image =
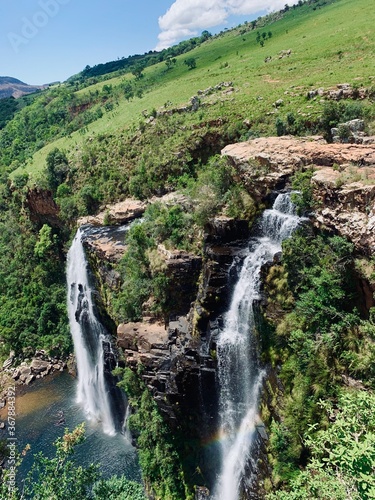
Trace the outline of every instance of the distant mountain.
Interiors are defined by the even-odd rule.
[[[8,76],[2,77],[0,75],[0,99],[6,98],[11,96],[17,98],[23,96],[23,95],[32,93],[42,89],[46,88],[46,86],[37,86],[29,85],[15,78],[9,77]]]

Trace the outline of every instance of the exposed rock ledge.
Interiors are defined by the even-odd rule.
[[[89,224],[98,226],[109,225],[122,225],[142,216],[149,204],[160,202],[168,206],[169,205],[180,204],[187,207],[190,207],[190,202],[185,196],[177,192],[170,192],[161,197],[153,197],[145,201],[142,201],[130,198],[112,205],[105,206],[101,212],[94,216],[88,216],[79,218],[77,222],[78,226]]]
[[[148,204],[139,200],[127,199],[126,200],[107,207],[101,212],[95,216],[89,216],[78,219],[78,226],[86,224],[98,225],[113,224],[126,224],[134,219],[142,216]]]
[[[247,142],[229,145],[221,153],[230,159],[247,189],[261,200],[265,198],[270,191],[284,186],[295,171],[305,167],[313,166],[316,171],[312,181],[314,188],[314,196],[317,201],[316,216],[316,224],[326,227],[348,238],[363,252],[370,254],[375,251],[375,144],[362,145],[356,144],[329,144],[321,137],[298,138],[287,136],[255,139]]]

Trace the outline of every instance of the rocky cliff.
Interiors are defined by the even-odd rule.
[[[62,227],[62,222],[59,216],[59,208],[54,200],[52,192],[49,190],[38,188],[28,190],[26,198],[26,205],[30,213],[30,219],[34,222],[40,225],[44,224],[48,224],[55,227]]]
[[[252,194],[262,200],[272,191],[286,186],[294,172],[313,167],[314,173],[312,178],[313,194],[315,201],[314,214],[315,224],[321,228],[326,228],[352,241],[360,252],[370,256],[375,249],[375,144],[329,144],[321,137],[298,138],[292,137],[272,137],[256,139],[248,142],[230,145],[223,149],[222,154],[227,156],[236,169],[240,180]]]
[[[117,326],[117,343],[123,362],[141,376],[165,418],[172,428],[183,428],[190,438],[203,442],[210,440],[217,427],[218,390],[216,372],[216,340],[222,320],[222,315],[228,307],[231,287],[235,281],[243,258],[243,247],[249,236],[248,221],[238,221],[225,217],[218,217],[208,224],[203,258],[180,251],[171,251],[159,244],[158,251],[166,266],[166,273],[170,276],[172,285],[170,292],[174,297],[174,309],[170,317],[161,322],[152,317],[145,317],[142,322],[122,324]],[[375,145],[343,144],[328,144],[320,137],[302,138],[279,137],[258,139],[228,146],[221,153],[229,158],[236,170],[239,180],[259,204],[267,204],[269,195],[275,190],[290,187],[291,176],[297,171],[314,168],[311,182],[315,206],[311,219],[317,228],[326,229],[346,237],[354,243],[359,254],[371,255],[375,248]],[[112,266],[123,256],[126,246],[115,237],[116,227],[101,229],[102,217],[83,221],[100,225],[86,238],[85,243],[101,289],[118,286],[118,277]],[[126,220],[143,212],[145,206],[135,207],[133,203],[123,202],[120,208],[106,207],[113,221]],[[208,458],[203,452],[198,465],[207,477],[206,486],[214,480],[212,457]],[[367,279],[358,280],[367,309],[373,305],[372,290]],[[269,401],[278,384],[277,375],[271,371],[267,381],[271,396],[265,391],[264,404],[270,407]],[[264,474],[268,475],[263,443],[267,438],[264,428],[259,435],[259,455],[264,463]]]

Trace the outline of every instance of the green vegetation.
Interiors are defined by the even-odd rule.
[[[157,406],[150,393],[137,374],[126,368],[122,374],[123,378],[119,385],[123,387],[130,399],[130,403],[134,411],[129,420],[129,428],[137,438],[139,457],[143,478],[150,493],[158,500],[168,499],[173,500],[192,500],[194,497],[183,470],[183,460],[180,454],[183,440],[179,438],[178,433],[170,429],[161,416]]]
[[[248,136],[270,135],[276,132],[275,119],[284,123],[288,133],[305,134],[325,131],[325,124],[321,120],[325,104],[320,98],[307,99],[306,94],[312,89],[322,87],[327,88],[347,81],[357,88],[373,88],[372,72],[375,42],[372,27],[372,13],[366,0],[340,0],[322,5],[318,2],[310,2],[257,22],[244,24],[233,30],[208,38],[189,52],[189,58],[196,59],[197,67],[190,72],[184,62],[187,58],[186,53],[167,56],[177,61],[168,69],[164,61],[143,68],[143,78],[137,80],[128,69],[128,73],[76,90],[75,85],[65,84],[38,95],[6,125],[0,135],[2,169],[9,171],[22,167],[36,179],[44,167],[47,154],[56,147],[66,152],[77,177],[85,181],[85,163],[80,161],[80,150],[101,148],[104,142],[108,142],[111,175],[121,178],[128,176],[141,159],[140,147],[129,164],[122,161],[121,150],[134,150],[133,146],[142,142],[146,151],[153,150],[154,162],[166,168],[178,166],[182,170],[187,161],[196,160],[196,147],[190,148],[197,140],[201,140],[200,150],[210,138],[204,135],[206,123],[216,137],[217,151],[226,143],[239,139],[242,134],[230,134],[232,126],[245,120],[249,120]],[[183,105],[199,90],[214,86],[223,81],[233,81],[236,92],[230,96],[220,92],[206,99],[206,105],[194,113],[180,113],[177,120],[172,117],[163,133],[142,118],[142,110],[161,110],[166,112]],[[369,101],[365,100],[359,105],[370,129],[374,122],[374,113]],[[267,33],[266,46],[262,48],[256,42],[257,31]],[[153,142],[158,132],[162,135],[166,145],[153,149]],[[282,97],[283,101],[282,109],[275,111],[272,104]],[[279,59],[279,52],[291,49],[291,55]],[[213,128],[211,123],[219,118],[222,122]],[[10,145],[9,137],[21,139]],[[357,100],[346,101],[356,107]],[[265,56],[270,56],[271,60],[265,63]],[[347,104],[336,103],[339,107]],[[128,193],[121,191],[122,197]]]
[[[371,499],[375,497],[375,424],[373,408],[375,403],[375,395],[364,391],[352,392],[346,391],[340,394],[335,406],[331,401],[322,401],[320,405],[332,423],[327,429],[321,429],[316,432],[316,425],[311,425],[305,439],[305,445],[311,450],[311,458],[305,470],[297,473],[291,482],[289,491],[272,494],[266,497],[270,500],[307,500],[313,498],[334,498],[338,500],[345,500],[349,497],[353,499]]]
[[[87,79],[91,85],[95,79],[99,76],[103,76],[108,79],[108,74],[115,72],[121,73],[131,71],[136,67],[141,68],[154,65],[163,61],[167,62],[179,55],[190,51],[208,39],[212,36],[209,32],[205,30],[200,37],[195,37],[180,43],[174,46],[159,52],[153,51],[143,55],[137,55],[121,58],[121,60],[113,61],[103,64],[99,64],[92,67],[88,66],[80,73],[70,78],[67,82],[74,84],[82,84],[87,85]]]
[[[46,349],[50,354],[59,355],[67,354],[71,348],[71,340],[67,324],[64,260],[61,250],[65,240],[64,232],[47,224],[31,223],[27,209],[27,190],[24,186],[25,179],[15,179],[14,185],[5,184],[1,185],[0,202],[1,206],[0,219],[0,291],[2,299],[0,303],[0,325],[1,333],[0,358],[5,359],[12,349],[21,357],[28,357],[34,353],[36,349]]]
[[[352,245],[338,236],[315,235],[307,228],[300,231],[283,244],[282,266],[278,272],[272,267],[266,281],[273,304],[268,318],[274,326],[274,333],[268,331],[269,338],[265,353],[275,366],[281,363],[280,378],[284,386],[283,405],[277,410],[280,419],[269,422],[271,430],[269,452],[273,470],[273,482],[285,491],[268,496],[271,498],[345,498],[349,491],[357,498],[372,498],[375,455],[370,451],[374,436],[374,421],[368,415],[374,387],[375,326],[372,313],[369,320],[362,320],[356,306],[360,306],[355,285],[356,281]],[[360,381],[361,388],[369,387],[370,392],[343,389],[343,381],[349,378]],[[363,421],[357,417],[363,414]]]
[[[66,319],[65,256],[70,230],[79,216],[94,214],[105,205],[132,196],[141,200],[179,190],[178,202],[150,204],[141,223],[133,225],[128,235],[126,255],[116,267],[122,284],[110,296],[109,312],[117,322],[139,320],[146,312],[165,319],[175,307],[173,289],[159,247],[203,253],[205,231],[211,218],[221,214],[252,222],[259,208],[226,161],[217,156],[228,143],[262,136],[322,134],[331,141],[331,128],[352,118],[363,118],[368,132],[375,133],[374,95],[375,33],[373,29],[373,6],[366,0],[309,0],[213,36],[203,31],[202,36],[166,50],[88,67],[65,83],[25,98],[0,100],[0,359],[5,359],[13,349],[18,361],[31,356],[37,348],[62,357],[72,349]],[[340,238],[314,233],[307,227],[285,244],[282,264],[271,267],[265,282],[270,300],[266,309],[268,335],[263,335],[264,359],[278,369],[284,392],[273,394],[279,418],[267,417],[270,430],[269,456],[273,471],[270,498],[371,498],[374,494],[374,420],[370,413],[375,385],[375,313],[362,310],[356,286],[360,272],[373,281],[373,261],[355,262],[352,245]],[[157,498],[190,498],[192,490],[181,444],[185,441],[166,426],[146,387],[126,368],[122,384],[128,393],[135,411],[129,423],[137,436],[144,479]],[[139,499],[144,495],[140,487],[120,478],[97,482],[96,470],[74,469],[62,439],[57,446],[57,456],[50,461],[40,455],[33,470],[42,480],[28,483],[30,498],[85,498],[94,484],[93,498]],[[293,178],[294,200],[302,214],[315,208],[310,184],[312,169],[297,172]],[[30,198],[35,190],[50,191],[60,210],[55,220],[31,210]],[[347,81],[354,90],[352,98],[336,101],[310,92],[320,88],[328,89]],[[349,130],[341,125],[338,135],[345,141]],[[367,98],[357,99],[365,87]],[[354,423],[356,407],[361,415]]]
[[[18,108],[17,101],[13,97],[9,97],[9,98],[0,99],[0,130],[4,127],[6,123],[12,119]]]
[[[65,500],[69,498],[76,500],[145,500],[143,486],[127,479],[114,477],[106,480],[102,479],[97,466],[92,464],[86,468],[78,465],[74,462],[74,450],[85,438],[84,424],[80,424],[71,433],[66,429],[63,437],[55,441],[56,452],[54,457],[47,457],[40,453],[36,455],[32,468],[25,479],[24,486],[20,492],[16,486],[13,491],[9,491],[9,473],[6,469],[1,473],[0,494],[2,500],[19,500],[23,499],[38,500]],[[28,453],[28,445],[22,454]]]
[[[133,224],[127,235],[127,251],[116,269],[121,275],[121,288],[117,293],[112,291],[112,314],[117,322],[142,320],[144,305],[147,300],[147,312],[165,319],[174,311],[175,299],[174,286],[166,272],[165,257],[156,249],[160,243],[167,248],[202,253],[204,240],[204,230],[210,219],[220,213],[246,220],[251,224],[257,212],[256,204],[246,191],[235,183],[234,172],[225,158],[213,156],[208,163],[200,168],[195,179],[186,174],[178,180],[184,192],[182,204],[175,202],[169,206],[160,202],[153,203],[147,208],[142,222]],[[139,183],[145,188],[145,178]]]

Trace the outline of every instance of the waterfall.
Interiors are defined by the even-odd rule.
[[[105,373],[106,354],[111,354],[111,338],[97,317],[92,297],[94,291],[90,284],[88,269],[88,264],[86,259],[82,242],[83,232],[79,228],[68,253],[67,262],[68,309],[70,328],[73,339],[78,373],[77,401],[84,409],[88,419],[101,422],[104,433],[114,435],[118,429],[116,411],[113,407],[113,401],[111,395],[112,388],[107,378],[112,375]]]
[[[254,333],[255,326],[253,304],[259,297],[261,267],[268,261],[272,260],[274,255],[281,250],[281,242],[290,236],[301,220],[296,214],[295,208],[291,202],[289,194],[279,194],[274,203],[272,209],[265,210],[258,224],[258,237],[251,239],[246,257],[243,263],[238,281],[234,289],[230,307],[224,317],[223,327],[220,333],[217,344],[218,370],[220,387],[219,408],[222,462],[221,470],[214,495],[215,500],[238,500],[240,485],[248,459],[250,459],[258,421],[258,400],[264,374],[259,365],[257,351],[256,339]]]

